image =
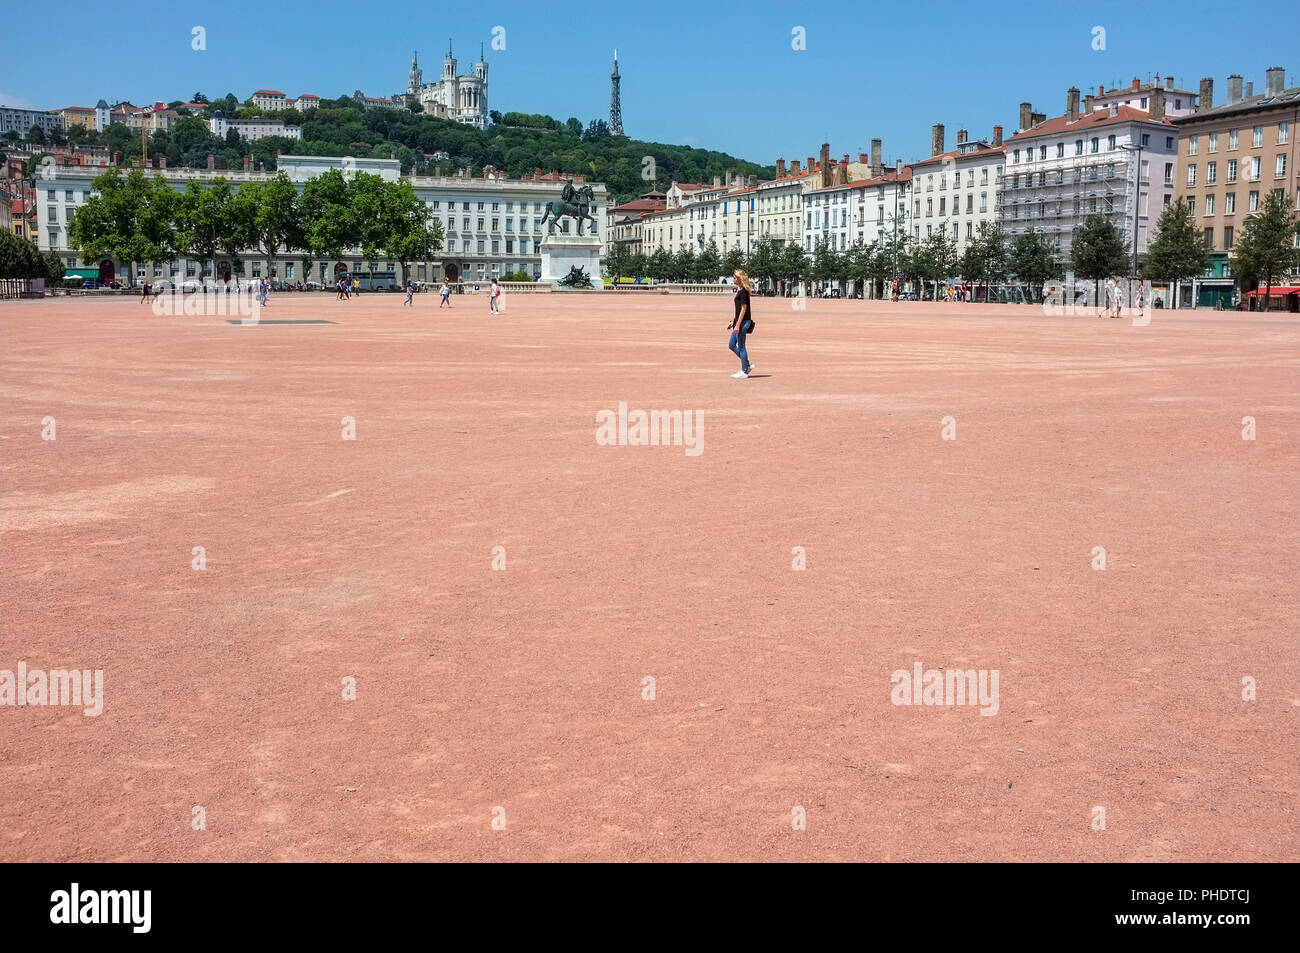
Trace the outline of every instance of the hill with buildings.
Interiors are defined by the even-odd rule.
[[[213,101],[196,93],[193,103],[175,102],[165,108],[172,117],[145,130],[151,159],[166,158],[170,166],[205,168],[240,169],[249,155],[255,168],[274,169],[277,154],[390,158],[400,160],[403,174],[480,176],[494,173],[513,178],[537,172],[575,174],[604,183],[614,200],[623,201],[649,191],[664,191],[671,182],[708,182],[715,177],[755,175],[770,178],[775,170],[717,151],[665,143],[653,143],[612,135],[604,119],[583,124],[576,117],[562,121],[543,115],[493,112],[486,127],[423,114],[418,104],[388,105],[357,96],[315,100],[313,106],[302,110],[240,102],[233,94]],[[34,133],[41,140],[63,136],[74,145],[103,145],[124,164],[141,156],[141,129],[119,122],[101,131],[71,124],[65,132]],[[245,138],[255,127],[253,120],[267,120],[256,138]],[[294,135],[275,135],[270,125],[282,123]]]

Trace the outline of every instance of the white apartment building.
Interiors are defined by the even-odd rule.
[[[1079,90],[1069,90],[1066,114],[1037,122],[1028,103],[1021,104],[1021,130],[1007,140],[1004,179],[999,194],[998,219],[1011,238],[1032,229],[1049,236],[1067,270],[1073,234],[1090,214],[1104,214],[1119,228],[1132,247],[1136,227],[1136,247],[1139,254],[1145,249],[1151,228],[1165,206],[1175,199],[1178,153],[1178,129],[1162,116],[1162,90],[1155,90],[1156,99],[1150,112],[1113,104],[1106,110],[1079,112]]]
[[[1088,94],[1085,98],[1085,112],[1108,111],[1111,105],[1127,106],[1149,113],[1155,89],[1160,91],[1164,106],[1164,116],[1171,119],[1191,114],[1196,111],[1200,94],[1176,87],[1172,76],[1168,76],[1162,81],[1158,72],[1151,83],[1142,84],[1136,77],[1128,87],[1106,89],[1103,85],[1099,85],[1097,94]]]
[[[229,130],[234,130],[246,140],[251,141],[276,136],[302,140],[302,131],[300,126],[288,125],[282,121],[261,118],[244,120],[238,119],[226,119],[220,110],[216,110],[206,123],[213,135],[224,138]]]
[[[249,98],[248,102],[261,109],[279,111],[293,108],[294,103],[288,99],[282,91],[263,89],[254,92]]]
[[[562,182],[541,180],[481,179],[458,177],[407,177],[416,193],[430,208],[431,218],[444,226],[444,244],[431,260],[411,263],[411,280],[438,281],[445,277],[455,280],[484,281],[506,274],[524,272],[540,278],[542,238],[556,230],[553,223],[541,224],[546,202],[559,197]],[[79,263],[75,252],[68,245],[68,224],[76,210],[91,197],[94,179],[105,169],[79,166],[57,166],[37,183],[39,248],[59,252],[69,267],[95,267],[104,263]],[[337,273],[374,274],[379,284],[401,280],[400,262],[380,260],[373,269],[356,248],[337,259],[313,259],[294,249],[278,256],[276,277],[288,281],[304,280],[304,264],[311,264],[310,279],[330,284]],[[280,156],[278,166],[298,187],[329,169],[375,174],[392,182],[401,179],[398,160],[307,156]],[[235,188],[244,183],[270,180],[276,173],[165,168],[153,171],[179,192],[191,182],[208,183],[221,176]],[[179,256],[170,262],[137,263],[136,280],[191,279],[203,275],[208,262]],[[597,237],[605,239],[606,186],[592,182]],[[246,277],[269,275],[269,261],[251,249],[243,255]],[[129,262],[106,262],[111,273],[120,278]]]
[[[966,129],[958,130],[956,149],[944,151],[944,126],[936,124],[932,129],[932,157],[910,165],[913,178],[911,217],[911,237],[919,242],[942,229],[957,241],[957,254],[961,255],[982,224],[995,222],[1005,160],[1001,126],[995,126],[991,142],[970,140]]]

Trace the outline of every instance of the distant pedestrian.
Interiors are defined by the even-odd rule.
[[[439,310],[445,305],[448,309],[452,307],[449,300],[450,288],[447,280],[444,279],[440,288],[440,299]]]
[[[1117,284],[1114,290],[1114,312],[1111,318],[1121,318],[1124,305],[1124,295],[1122,286]]]
[[[406,298],[403,306],[409,305],[413,305],[413,298],[414,288],[412,284],[408,282],[405,290],[406,292]]]
[[[353,294],[359,295],[360,290],[360,282],[359,277],[353,279],[353,284],[352,288]]]
[[[140,302],[143,303],[150,297],[151,287],[149,283],[145,282],[142,286],[142,292]]]
[[[499,299],[501,292],[501,287],[498,280],[495,277],[492,281],[489,297],[490,309],[490,313],[500,313],[499,303]]]

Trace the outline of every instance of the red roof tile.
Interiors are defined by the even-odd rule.
[[[1136,121],[1152,124],[1172,127],[1173,123],[1166,119],[1158,120],[1152,119],[1146,111],[1126,106],[1117,106],[1117,115],[1112,116],[1109,109],[1096,110],[1090,114],[1081,114],[1078,120],[1069,123],[1064,115],[1050,119],[1030,129],[1017,133],[1009,138],[1007,142],[1093,129],[1113,124]]]

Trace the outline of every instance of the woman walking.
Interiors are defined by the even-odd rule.
[[[754,366],[750,363],[745,346],[746,335],[753,330],[754,324],[752,317],[750,301],[751,281],[745,270],[736,269],[733,274],[735,289],[733,294],[734,302],[734,317],[728,329],[731,333],[729,347],[741,360],[741,370],[731,376],[736,379],[746,379]]]
[[[451,308],[449,297],[450,292],[450,288],[447,280],[444,277],[440,290],[440,299],[439,310],[444,306]]]

